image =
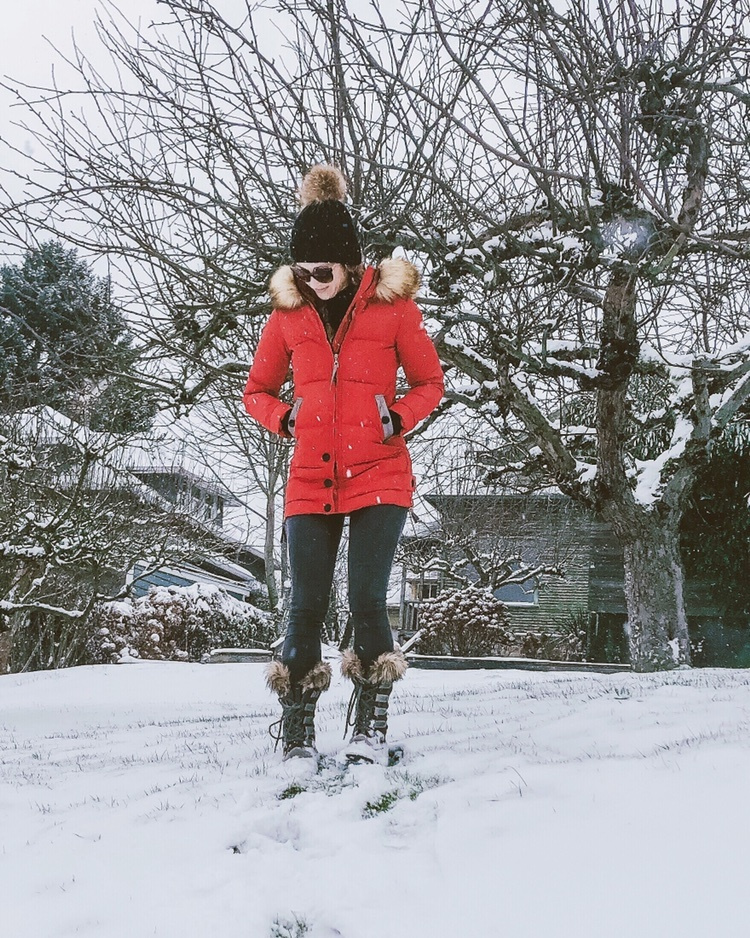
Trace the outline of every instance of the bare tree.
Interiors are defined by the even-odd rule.
[[[79,663],[88,632],[90,613],[99,601],[127,596],[124,574],[138,563],[148,572],[218,547],[218,537],[196,522],[191,513],[162,499],[123,467],[121,437],[94,432],[48,408],[38,408],[0,417],[0,632],[10,632],[9,662],[14,670],[61,667]]]
[[[394,34],[381,23],[351,16],[344,28],[374,84],[398,81],[406,122],[417,140],[431,128],[440,128],[442,148],[420,147],[413,168],[430,190],[442,180],[445,192],[423,205],[413,244],[430,257],[432,293],[448,302],[439,350],[461,378],[460,401],[482,413],[507,418],[509,436],[526,441],[527,461],[544,468],[560,489],[599,512],[611,524],[624,550],[632,664],[643,671],[690,662],[678,529],[690,483],[724,428],[740,414],[750,395],[748,299],[748,154],[747,147],[748,3],[611,4],[604,0],[576,0],[563,11],[538,0],[481,5],[429,0],[415,9],[404,32],[421,39],[405,65],[392,54]]]
[[[710,449],[750,396],[747,330],[748,248],[747,145],[748,1],[689,0],[667,8],[662,3],[573,0],[562,13],[545,0],[503,0],[488,4],[430,0],[389,12],[339,0],[285,0],[248,9],[244,22],[228,22],[207,0],[167,0],[165,23],[135,36],[113,12],[99,33],[119,72],[113,82],[97,72],[79,49],[70,57],[80,88],[19,91],[42,151],[25,175],[27,200],[5,208],[6,226],[27,218],[35,230],[66,230],[79,245],[115,257],[155,359],[177,363],[168,375],[154,367],[151,380],[178,409],[202,397],[224,375],[239,382],[249,362],[237,339],[264,311],[266,277],[283,256],[296,182],[308,165],[324,159],[340,164],[349,177],[360,223],[374,257],[401,245],[422,258],[430,279],[424,302],[442,323],[440,350],[450,367],[451,400],[502,426],[520,459],[609,520],[624,550],[633,666],[647,671],[690,661],[677,532],[688,486]],[[279,31],[269,38],[269,10]]]

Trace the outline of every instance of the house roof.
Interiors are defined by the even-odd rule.
[[[134,475],[140,478],[151,475],[157,475],[167,477],[177,477],[199,487],[206,493],[220,496],[226,505],[240,505],[239,501],[232,493],[227,486],[211,478],[197,475],[189,468],[180,462],[175,462],[169,465],[163,465],[156,462],[145,465],[127,465],[129,471]]]

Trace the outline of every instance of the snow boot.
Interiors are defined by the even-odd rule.
[[[280,661],[272,661],[267,668],[266,677],[268,688],[278,695],[282,710],[281,719],[272,725],[269,730],[276,740],[276,746],[281,741],[284,760],[295,758],[308,758],[319,759],[315,743],[314,721],[316,705],[321,693],[329,688],[331,679],[331,665],[321,661],[310,670],[299,683],[292,684],[289,669]]]
[[[399,649],[381,654],[366,672],[361,661],[354,651],[344,651],[341,664],[342,674],[353,682],[354,687],[348,710],[346,727],[353,726],[353,732],[348,745],[342,754],[345,760],[350,763],[367,762],[389,765],[389,751],[387,740],[389,698],[395,681],[402,678],[408,666],[405,656]]]

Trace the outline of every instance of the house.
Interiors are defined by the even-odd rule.
[[[511,628],[518,636],[565,629],[574,625],[587,631],[589,657],[593,660],[627,661],[626,610],[622,551],[609,526],[573,500],[555,491],[522,495],[510,492],[476,495],[429,495],[426,499],[436,511],[437,519],[428,530],[405,536],[404,551],[412,559],[404,573],[399,629],[402,640],[412,636],[419,626],[419,603],[459,584],[451,572],[475,583],[479,578],[470,560],[487,565],[506,563],[508,567],[533,573],[522,582],[498,586],[493,593],[508,606]],[[715,623],[720,611],[700,583],[688,582],[684,590],[694,635],[700,636],[708,623]],[[708,644],[715,650],[698,663],[718,664],[723,638],[714,637]],[[558,568],[560,573],[536,571]]]
[[[152,586],[188,586],[194,584],[218,587],[237,599],[247,601],[257,597],[264,590],[265,562],[262,552],[248,545],[244,545],[223,530],[226,509],[239,504],[228,489],[213,479],[201,478],[193,469],[177,461],[171,465],[149,464],[142,462],[129,469],[131,473],[168,503],[181,509],[198,526],[204,529],[209,539],[214,542],[215,550],[197,555],[189,561],[175,562],[153,569],[144,562],[137,563],[127,572],[126,581],[131,586],[134,598],[145,595]]]
[[[479,577],[469,558],[473,557],[487,569],[505,568],[510,571],[529,571],[528,579],[499,586],[492,592],[509,608],[512,627],[520,631],[548,630],[588,611],[591,552],[591,519],[580,506],[559,493],[546,493],[532,496],[508,493],[503,495],[427,495],[426,500],[437,512],[439,519],[430,534],[405,548],[407,554],[424,557],[423,562],[407,573],[402,611],[402,629],[407,636],[418,627],[418,606],[421,601],[435,596],[458,581],[449,574],[447,566],[470,582],[477,582]],[[564,575],[542,572],[560,570]]]
[[[82,454],[97,453],[86,472],[86,486],[100,492],[120,492],[133,499],[133,505],[153,505],[166,517],[178,519],[184,532],[202,546],[188,559],[173,560],[158,568],[143,561],[122,572],[123,581],[132,587],[134,597],[143,596],[152,585],[186,586],[196,584],[219,587],[240,600],[257,599],[265,590],[265,560],[262,552],[247,544],[241,536],[242,526],[227,527],[227,510],[240,504],[216,470],[218,460],[212,460],[210,471],[187,457],[183,438],[184,428],[171,423],[159,427],[152,434],[121,443],[107,434],[94,431],[51,407],[31,408],[18,416],[18,431],[39,450],[54,458],[58,488],[75,487],[79,482]],[[115,590],[122,584],[115,579],[109,586]]]

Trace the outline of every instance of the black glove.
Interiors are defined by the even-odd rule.
[[[402,422],[401,418],[399,414],[389,409],[389,415],[390,415],[393,428],[393,434],[398,436],[401,432],[402,428]]]
[[[282,416],[280,423],[283,434],[290,436],[289,428],[288,424],[291,413],[291,408]]]

